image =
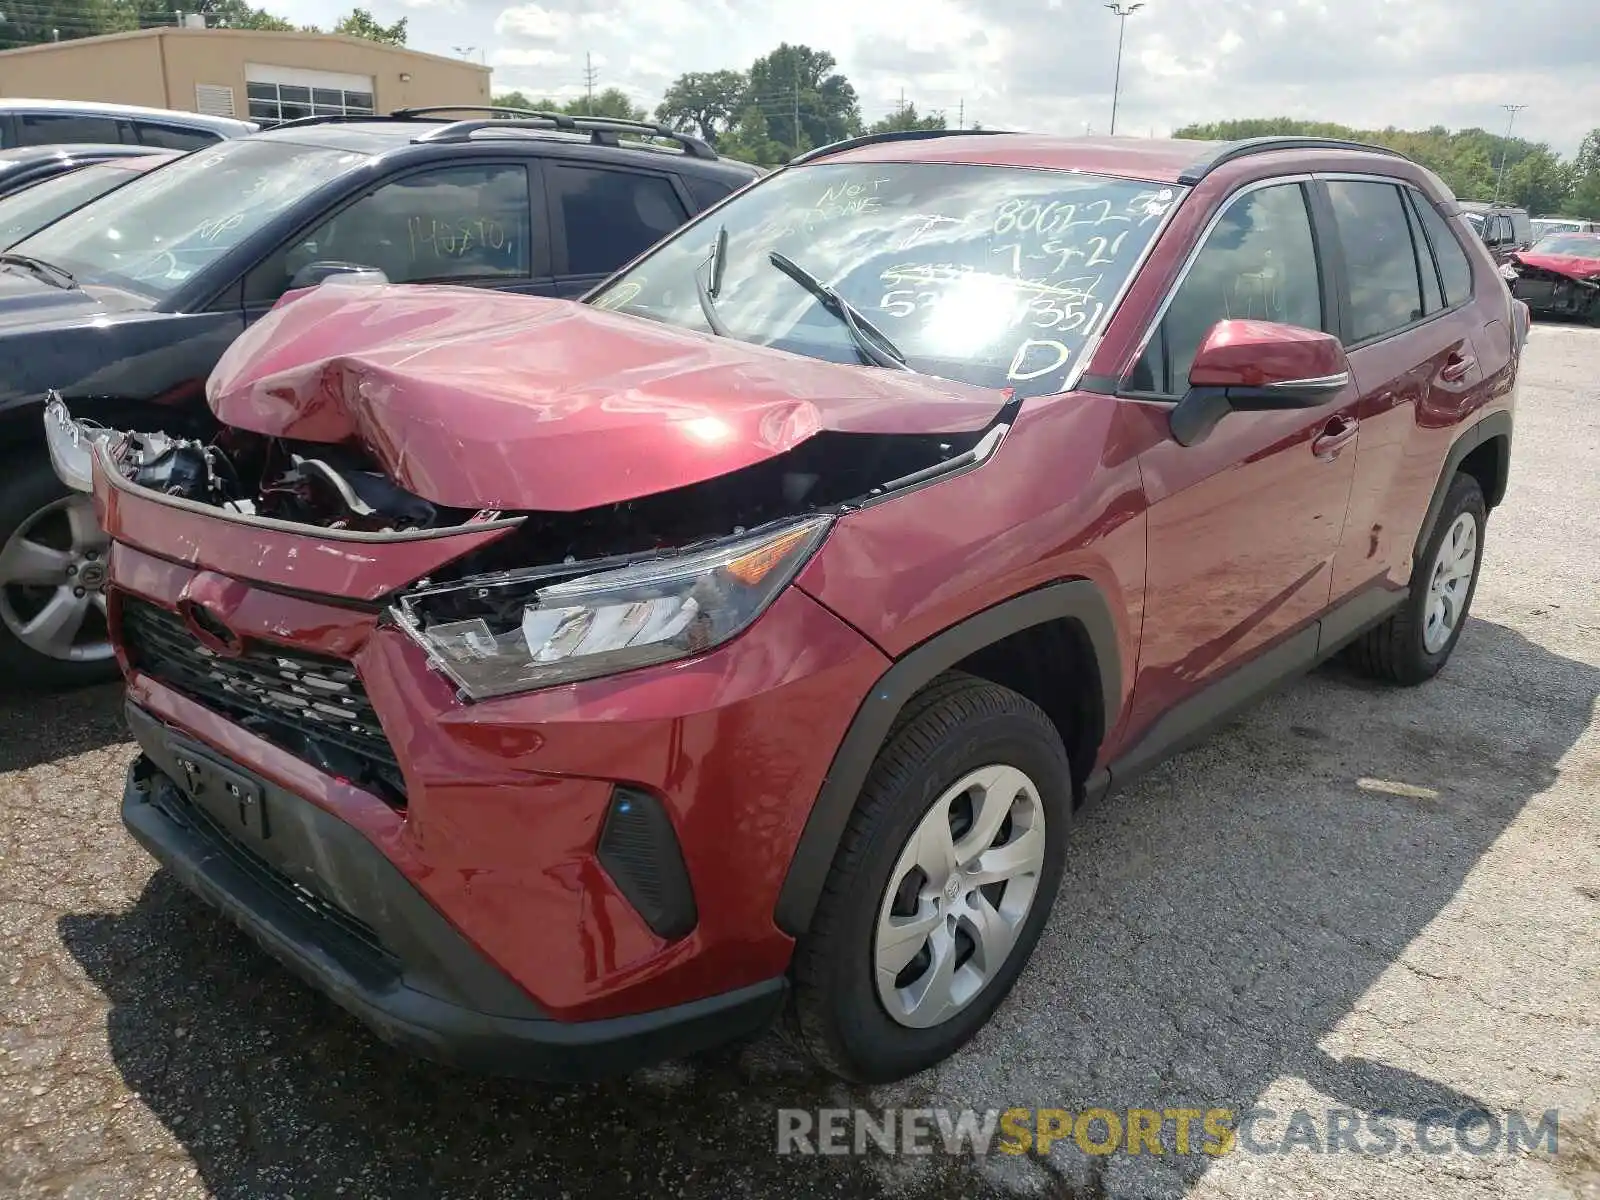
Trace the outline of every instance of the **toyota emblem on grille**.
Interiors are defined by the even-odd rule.
[[[236,657],[243,653],[243,640],[218,614],[201,604],[186,599],[180,603],[180,613],[187,627],[202,644],[215,653],[230,657]]]

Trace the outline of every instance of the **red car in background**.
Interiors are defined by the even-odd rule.
[[[1546,236],[1529,250],[1513,255],[1509,261],[1511,294],[1527,304],[1533,314],[1584,318],[1593,324],[1600,324],[1600,233],[1563,233]]]
[[[1056,895],[1076,814],[1268,689],[1341,650],[1374,677],[1416,685],[1442,669],[1462,633],[1481,562],[1486,517],[1506,492],[1515,383],[1528,320],[1438,178],[1393,152],[1312,138],[1205,143],[939,132],[869,137],[812,152],[712,209],[575,303],[461,288],[328,285],[290,295],[228,350],[207,391],[224,433],[208,444],[78,424],[57,399],[45,417],[61,477],[93,492],[110,537],[109,613],[141,756],[131,769],[122,811],[132,834],[183,881],[386,1038],[447,1062],[550,1079],[601,1074],[741,1036],[784,1012],[821,1065],[854,1080],[897,1079],[949,1056],[990,1018],[1030,956]]]

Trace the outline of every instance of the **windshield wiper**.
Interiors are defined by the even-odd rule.
[[[770,262],[816,298],[824,309],[839,319],[846,327],[859,352],[868,362],[884,368],[911,371],[906,358],[893,342],[833,288],[778,251],[771,251],[768,256]]]
[[[40,259],[12,252],[0,253],[0,266],[14,266],[23,268],[43,280],[64,289],[73,289],[77,287],[75,277],[65,269]]]
[[[703,265],[709,269],[710,283],[705,282],[698,267],[694,272],[697,297],[704,316],[713,334],[723,337],[731,336],[730,331],[717,312],[715,306],[715,300],[721,289],[725,265],[728,236],[726,226],[722,226],[719,230],[708,260]]]

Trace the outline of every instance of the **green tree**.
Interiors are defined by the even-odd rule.
[[[1600,128],[1592,130],[1584,139],[1572,166],[1572,192],[1560,210],[1565,215],[1588,219],[1600,220]]]
[[[732,130],[719,137],[717,149],[722,156],[736,160],[769,167],[779,165],[792,156],[786,146],[772,139],[767,118],[759,106],[751,105],[744,109]]]
[[[706,72],[690,72],[680,76],[667,90],[656,110],[656,119],[675,128],[694,132],[715,146],[721,136],[731,131],[740,119],[750,87],[749,77],[741,71],[719,70]]]
[[[919,116],[914,104],[907,103],[899,110],[874,123],[869,129],[868,133],[880,133],[921,130],[939,130],[948,128],[946,115],[942,110]]]
[[[564,102],[549,98],[532,98],[520,91],[510,91],[495,97],[492,102],[494,106],[545,112],[554,112],[577,116],[588,115],[618,119],[642,121],[647,118],[646,110],[633,102],[628,94],[617,88],[608,88],[594,95],[592,102],[587,95]]]
[[[1380,145],[1397,150],[1437,173],[1461,199],[1492,200],[1498,184],[1501,199],[1523,206],[1539,216],[1558,210],[1566,203],[1581,172],[1562,162],[1546,145],[1519,138],[1508,139],[1476,127],[1452,131],[1438,126],[1425,130],[1362,130],[1334,123],[1286,118],[1257,118],[1192,125],[1176,131],[1177,137],[1207,140],[1226,140],[1271,135],[1297,135],[1331,137]]]
[[[835,70],[837,63],[831,54],[804,46],[785,43],[755,61],[748,72],[749,89],[743,108],[758,107],[763,113],[771,140],[785,148],[787,158],[806,149],[860,134],[862,125],[857,94],[847,78]],[[797,108],[799,118],[797,130],[794,114]]]
[[[363,38],[377,42],[399,46],[406,45],[408,19],[403,17],[391,25],[385,26],[376,21],[369,10],[357,7],[338,22],[331,31],[335,34]]]

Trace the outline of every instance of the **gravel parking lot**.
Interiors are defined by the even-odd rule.
[[[1063,1197],[1600,1197],[1600,532],[1600,329],[1540,325],[1528,354],[1508,501],[1492,520],[1474,619],[1443,677],[1418,691],[1379,690],[1331,666],[1298,683],[1091,816],[1078,832],[1054,920],[1013,997],[974,1045],[943,1069],[893,1088],[852,1091],[817,1078],[776,1038],[604,1086],[557,1089],[470,1078],[404,1060],[293,979],[160,872],[123,832],[115,814],[129,757],[116,689],[0,706],[0,1195],[89,1197],[566,1196],[1049,1195]],[[1156,1108],[1393,1111],[1401,1130],[1429,1108],[1560,1115],[1558,1152],[1425,1155],[1403,1137],[1391,1153],[1085,1155],[1068,1139],[1047,1157],[778,1157],[776,1108]]]

